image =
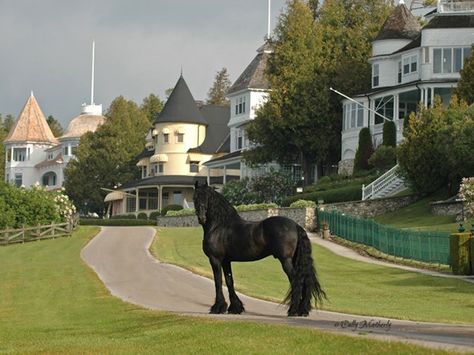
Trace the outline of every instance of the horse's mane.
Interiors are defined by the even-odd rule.
[[[234,220],[239,220],[241,219],[238,213],[234,207],[226,200],[224,196],[215,191],[213,188],[209,187],[208,190],[209,195],[208,206],[209,216],[219,224],[224,224]]]

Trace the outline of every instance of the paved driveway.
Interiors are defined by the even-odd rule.
[[[247,311],[241,315],[209,315],[208,311],[214,299],[214,285],[212,281],[175,266],[159,262],[148,251],[154,237],[155,231],[152,227],[104,227],[100,233],[82,250],[81,257],[96,273],[113,295],[131,303],[152,309],[168,311],[189,315],[210,317],[229,320],[244,320],[304,326],[356,335],[363,333],[376,338],[404,340],[429,346],[447,348],[455,350],[474,351],[474,326],[466,326],[391,320],[378,317],[368,317],[323,311],[313,311],[308,318],[295,318],[286,316],[286,307],[276,304],[240,295]],[[369,327],[375,324],[385,325],[385,327]]]

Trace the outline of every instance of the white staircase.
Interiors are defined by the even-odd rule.
[[[407,187],[403,179],[398,176],[397,172],[399,168],[398,164],[392,168],[368,185],[367,186],[363,185],[362,188],[362,200],[365,200],[392,196],[403,190],[407,188]]]

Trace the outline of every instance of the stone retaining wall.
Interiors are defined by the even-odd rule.
[[[272,208],[274,209],[239,212],[239,215],[244,219],[250,221],[259,221],[272,216],[285,216],[295,221],[306,229],[311,231],[315,229],[316,223],[316,218],[314,209],[310,208]],[[157,221],[157,225],[163,227],[186,227],[199,226],[198,220],[195,215],[188,216],[158,217]]]
[[[322,205],[321,207],[327,210],[335,209],[337,211],[356,217],[367,218],[371,218],[390,212],[397,210],[410,204],[418,200],[420,198],[414,194],[409,196],[399,197],[393,197],[370,200],[362,201],[342,202]]]

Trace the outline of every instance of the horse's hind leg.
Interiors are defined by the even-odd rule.
[[[210,263],[211,264],[214,276],[215,288],[216,292],[216,296],[214,305],[210,308],[210,313],[216,314],[225,313],[227,309],[227,304],[224,297],[222,289],[222,282],[221,261],[214,257],[209,257]]]
[[[241,301],[238,297],[235,291],[232,273],[231,265],[230,261],[224,260],[222,264],[223,269],[224,273],[225,279],[229,293],[230,305],[228,309],[228,313],[239,314],[245,310]]]
[[[289,303],[288,316],[297,316],[299,312],[299,306],[301,299],[301,289],[300,285],[295,284],[296,280],[295,276],[295,272],[292,261],[292,258],[281,258],[280,261],[282,265],[283,271],[287,274],[290,284],[290,289],[287,296],[286,295],[285,301]]]

